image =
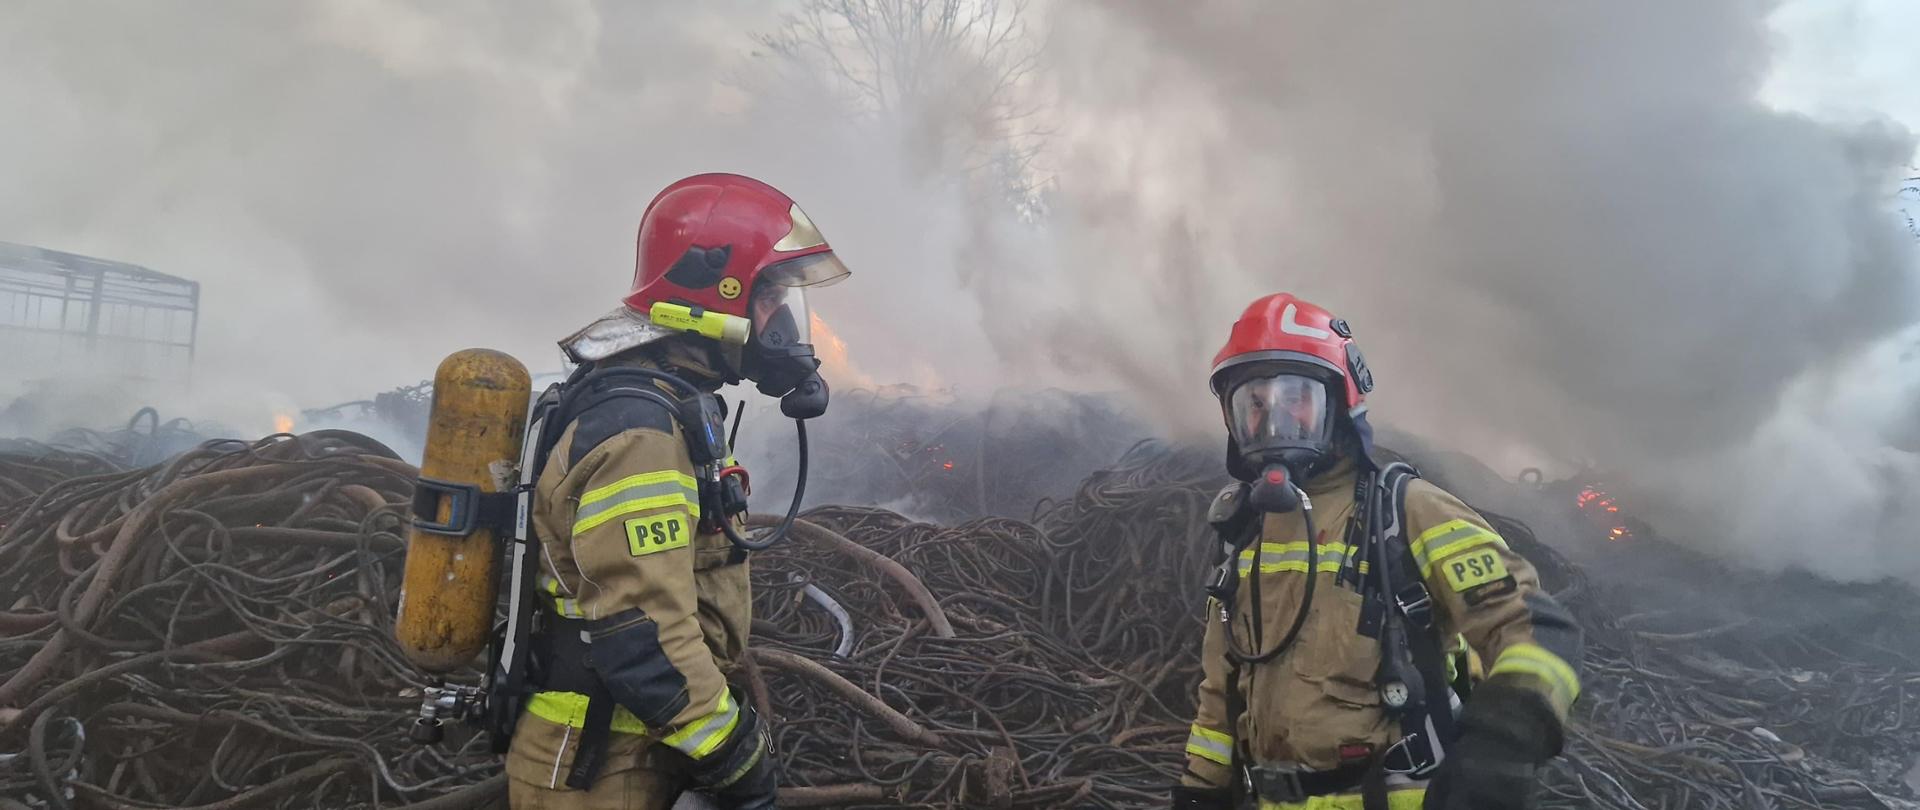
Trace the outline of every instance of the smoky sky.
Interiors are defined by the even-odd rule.
[[[1381,383],[1375,416],[1496,459],[1517,445],[1564,462],[1597,464],[1671,535],[1768,565],[1798,564],[1854,577],[1913,572],[1914,456],[1887,448],[1890,431],[1911,435],[1913,365],[1886,354],[1914,319],[1914,245],[1889,214],[1892,180],[1913,151],[1912,136],[1889,122],[1833,126],[1768,108],[1754,98],[1770,66],[1769,3],[1743,2],[1356,4],[1114,1],[1068,10],[1055,34],[1064,96],[1098,111],[1062,173],[1063,251],[1047,261],[1062,290],[1114,285],[1141,291],[1135,304],[1090,308],[1083,319],[1021,317],[1058,326],[1048,343],[1126,375],[1186,380],[1151,397],[1173,421],[1238,306],[1258,293],[1289,288],[1352,318]]]
[[[1205,373],[1231,321],[1255,295],[1289,289],[1352,320],[1379,381],[1376,417],[1506,466],[1527,460],[1607,468],[1671,534],[1767,565],[1804,565],[1839,577],[1920,574],[1920,552],[1904,550],[1915,482],[1915,364],[1899,350],[1915,317],[1913,243],[1888,215],[1891,180],[1913,152],[1911,136],[1891,123],[1830,124],[1771,109],[1755,99],[1773,61],[1766,2],[1624,2],[1377,4],[1231,1],[1065,0],[1031,5],[1023,37],[1039,57],[1017,88],[1034,121],[967,117],[934,100],[882,114],[848,108],[756,45],[800,0],[426,4],[389,0],[169,5],[94,1],[21,5],[0,13],[0,102],[23,121],[0,129],[0,239],[128,260],[204,283],[196,405],[231,419],[354,398],[426,377],[445,352],[477,344],[508,350],[539,372],[559,366],[552,342],[616,303],[631,275],[634,223],[651,194],[676,177],[718,169],[754,174],[792,193],[856,272],[814,298],[866,379],[958,387],[963,393],[1053,385],[1118,393],[1167,434],[1205,438],[1220,428]],[[1016,133],[1040,154],[1027,174],[1047,213],[1022,218],[957,155],[992,154]]]
[[[1181,6],[1114,2],[1090,26],[1118,26],[1134,35],[1142,64],[1106,93],[1116,108],[1167,104],[1170,117],[1191,119],[1180,96],[1206,95],[1207,119],[1166,150],[1190,151],[1174,214],[1199,227],[1182,257],[1128,253],[1165,287],[1197,276],[1224,305],[1264,288],[1292,287],[1353,318],[1383,365],[1397,372],[1382,388],[1421,391],[1423,408],[1572,430],[1668,450],[1709,448],[1745,435],[1774,410],[1784,386],[1812,364],[1846,357],[1912,318],[1911,247],[1885,223],[1887,181],[1912,144],[1892,126],[1840,130],[1764,108],[1752,98],[1768,63],[1765,4],[1461,3],[1418,9],[1226,2]],[[1093,181],[1104,199],[1127,198],[1133,176],[1074,171],[1066,183]],[[1167,234],[1131,230],[1117,238],[1173,246]],[[1121,275],[1087,261],[1082,276]],[[1076,80],[1099,85],[1113,74],[1089,71]],[[1223,333],[1216,305],[1203,333]],[[1101,224],[1114,215],[1096,209],[1087,218]]]
[[[738,0],[698,5],[609,2],[434,4],[338,0],[316,3],[207,2],[184,8],[113,2],[26,5],[0,15],[0,100],[34,125],[0,130],[0,239],[129,261],[203,283],[202,355],[193,384],[203,399],[242,399],[265,420],[258,392],[272,391],[282,406],[327,404],[422,380],[445,353],[472,344],[504,347],[538,371],[559,368],[554,341],[616,305],[632,277],[634,230],[648,199],[672,179],[702,171],[737,170],[789,187],[863,275],[855,292],[889,300],[863,320],[875,331],[948,323],[944,313],[967,307],[945,266],[925,267],[919,243],[947,241],[905,192],[891,132],[841,126],[842,116],[785,98],[758,100],[742,89],[755,68],[751,33],[779,21],[776,4]]]

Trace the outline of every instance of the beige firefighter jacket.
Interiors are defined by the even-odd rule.
[[[700,532],[701,510],[692,464],[679,425],[626,429],[600,442],[573,464],[570,460],[580,422],[567,427],[537,481],[533,518],[541,543],[539,586],[554,615],[594,621],[636,608],[657,625],[658,651],[684,679],[685,707],[667,724],[650,729],[624,706],[614,712],[612,754],[601,776],[605,781],[643,763],[642,751],[651,743],[663,743],[698,759],[719,748],[736,726],[740,711],[727,687],[726,674],[743,658],[751,617],[748,563],[727,564],[732,547],[722,532]],[[586,695],[546,690],[531,697],[508,758],[508,774],[517,780],[553,790],[562,787],[586,713]],[[601,362],[649,367],[657,365],[631,352]],[[701,369],[689,351],[669,357],[677,367]]]
[[[1305,524],[1301,512],[1265,515],[1260,540],[1237,559],[1238,585],[1227,623],[1221,621],[1221,606],[1209,597],[1197,715],[1187,744],[1188,770],[1183,781],[1193,787],[1227,787],[1234,746],[1242,746],[1246,765],[1298,763],[1316,771],[1340,767],[1342,746],[1364,746],[1378,753],[1400,738],[1399,723],[1385,712],[1375,682],[1381,656],[1379,641],[1358,633],[1362,597],[1353,589],[1335,580],[1351,549],[1346,543],[1356,481],[1354,465],[1347,463],[1303,487],[1312,500],[1317,544],[1316,571],[1307,572]],[[1488,676],[1511,677],[1546,696],[1562,723],[1580,688],[1576,670],[1580,633],[1568,615],[1541,590],[1536,571],[1463,502],[1430,483],[1414,479],[1406,496],[1406,537],[1432,597],[1442,643],[1460,638],[1489,665]],[[1293,648],[1274,659],[1245,667],[1237,679],[1246,706],[1236,728],[1228,728],[1226,690],[1228,682],[1227,635],[1231,631],[1241,652],[1258,654],[1251,642],[1251,576],[1261,577],[1264,643],[1281,640],[1300,606],[1307,575],[1317,577],[1310,613]]]

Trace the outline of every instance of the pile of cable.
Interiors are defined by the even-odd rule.
[[[404,510],[416,471],[385,448],[355,433],[318,432],[253,442],[212,442],[151,467],[122,471],[92,455],[53,452],[0,455],[0,475],[26,487],[7,487],[0,505],[0,674],[0,768],[0,797],[26,797],[31,806],[55,808],[469,806],[436,802],[483,778],[497,766],[476,746],[448,752],[409,744],[402,719],[417,706],[421,675],[400,655],[389,632],[402,561]],[[74,474],[52,483],[47,468]]]
[[[440,808],[500,806],[504,780],[482,737],[456,731],[439,747],[422,747],[406,737],[427,677],[409,664],[391,637],[415,469],[357,433],[318,432],[252,442],[211,442],[159,464],[135,468],[106,455],[20,443],[0,447],[0,701],[0,775],[0,808]],[[1216,453],[1146,443],[1084,480],[1069,498],[1042,502],[1029,520],[984,516],[940,526],[874,507],[826,506],[805,513],[788,543],[753,557],[754,648],[735,678],[771,720],[785,773],[783,807],[1163,807],[1180,771],[1199,669],[1203,579],[1209,559],[1205,507],[1221,482]],[[1588,629],[1585,687],[1565,753],[1544,776],[1547,808],[1915,808],[1903,780],[1920,737],[1906,698],[1920,678],[1913,592],[1898,585],[1840,587],[1806,578],[1743,573],[1644,543],[1632,553],[1677,571],[1714,571],[1662,585],[1605,565],[1577,566],[1512,518],[1488,517]],[[1718,613],[1686,606],[1685,598],[1720,604]],[[477,683],[473,669],[449,679]]]

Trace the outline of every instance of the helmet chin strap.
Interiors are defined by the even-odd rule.
[[[744,347],[738,345],[722,343],[718,343],[711,348],[716,369],[722,370],[727,378],[723,381],[729,384],[739,384],[744,378],[742,364]]]

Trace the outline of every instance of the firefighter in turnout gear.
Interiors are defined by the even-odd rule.
[[[1211,381],[1229,428],[1228,468],[1238,481],[1214,503],[1210,519],[1220,538],[1218,566],[1209,582],[1197,716],[1186,747],[1187,771],[1173,793],[1174,808],[1523,810],[1532,807],[1536,769],[1560,751],[1568,712],[1580,691],[1581,632],[1569,614],[1542,590],[1535,570],[1478,514],[1452,495],[1414,476],[1406,464],[1376,464],[1364,401],[1374,382],[1345,322],[1286,293],[1260,298],[1245,311],[1216,359]],[[1470,684],[1462,665],[1468,650],[1486,664],[1484,680]]]
[[[724,407],[713,393],[722,385],[750,379],[796,420],[824,411],[826,394],[808,338],[805,288],[835,282],[849,274],[811,222],[785,194],[763,183],[738,175],[706,174],[675,182],[652,200],[640,224],[635,282],[623,305],[561,342],[578,368],[554,417],[561,431],[538,474],[531,512],[539,544],[531,671],[505,762],[512,808],[669,808],[686,788],[705,792],[723,808],[773,808],[777,774],[766,723],[726,679],[744,655],[751,621],[748,568],[741,544],[744,476],[725,449]]]

